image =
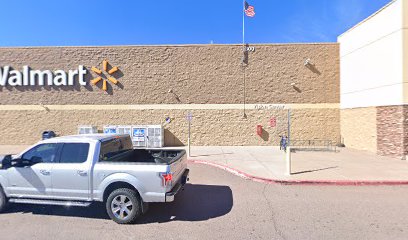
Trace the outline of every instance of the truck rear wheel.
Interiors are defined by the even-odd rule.
[[[0,187],[0,212],[3,212],[6,208],[8,204],[8,200],[1,186]]]
[[[125,224],[132,223],[141,215],[141,201],[136,191],[126,188],[121,188],[113,191],[108,197],[106,203],[106,209],[108,214],[111,219],[117,223],[121,224]]]

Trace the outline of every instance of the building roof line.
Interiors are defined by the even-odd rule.
[[[113,48],[142,47],[203,47],[216,46],[214,47],[221,46],[237,46],[242,47],[242,44],[164,44],[162,45],[110,45],[90,46],[92,45],[86,46],[0,46],[0,50],[3,49],[32,49],[41,48],[39,49],[48,48],[104,48],[109,47]],[[253,46],[280,46],[303,45],[338,45],[338,42],[323,42],[319,43],[248,43],[248,45]]]

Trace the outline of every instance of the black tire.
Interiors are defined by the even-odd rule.
[[[0,187],[0,213],[5,211],[7,207],[8,203],[8,200],[1,186]]]
[[[114,221],[119,224],[125,224],[134,223],[141,214],[142,213],[141,208],[141,201],[138,193],[134,190],[126,188],[122,188],[113,191],[108,197],[106,201],[106,210],[110,218]]]

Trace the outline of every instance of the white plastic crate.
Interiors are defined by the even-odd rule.
[[[93,134],[98,133],[97,127],[95,126],[86,125],[82,125],[78,127],[78,134]]]
[[[127,134],[131,136],[132,130],[132,126],[117,126],[116,131],[119,134]]]
[[[149,125],[147,129],[147,147],[150,148],[158,148],[163,147],[164,143],[164,131],[161,125]]]
[[[134,146],[140,148],[159,148],[164,146],[164,131],[162,126],[160,125],[133,125],[132,128],[131,138]]]

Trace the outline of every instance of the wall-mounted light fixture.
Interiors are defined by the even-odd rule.
[[[317,75],[321,75],[321,72],[316,68],[315,63],[312,62],[310,58],[307,58],[304,62],[304,66],[310,70],[314,73],[319,74]]]
[[[168,92],[169,94],[173,94],[177,101],[180,102],[181,102],[180,97],[172,90],[174,89],[169,89]]]
[[[296,85],[295,81],[294,83],[293,81],[290,85],[292,86],[294,90],[295,90],[299,93],[301,93],[302,92],[300,88],[297,86]]]

